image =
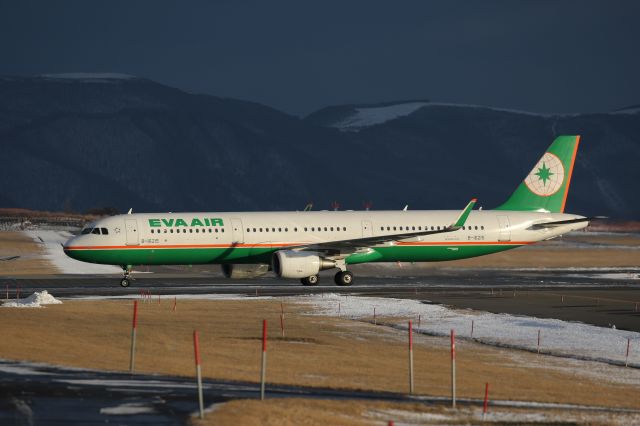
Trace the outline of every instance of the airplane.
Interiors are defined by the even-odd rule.
[[[121,266],[123,270],[122,288],[130,285],[132,267],[140,265],[172,265],[221,264],[224,275],[229,278],[254,278],[273,271],[278,278],[299,279],[303,285],[312,286],[319,284],[319,271],[337,269],[334,280],[337,285],[346,286],[353,284],[354,276],[348,269],[349,265],[373,262],[425,262],[454,260],[486,255],[551,239],[571,231],[584,228],[595,218],[564,213],[567,197],[580,138],[574,135],[557,137],[506,202],[492,210],[473,210],[477,200],[473,198],[462,211],[413,211],[406,209],[398,211],[336,211],[164,213],[126,214],[107,217],[90,224],[63,245],[64,252],[71,258],[86,262]]]

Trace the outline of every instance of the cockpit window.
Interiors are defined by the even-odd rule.
[[[106,228],[101,228],[101,231],[102,235],[108,235],[108,229]]]
[[[91,231],[92,234],[96,234],[98,235],[100,234],[100,230],[99,228],[95,228]]]
[[[82,235],[90,234],[92,230],[92,228],[84,228],[81,232]]]

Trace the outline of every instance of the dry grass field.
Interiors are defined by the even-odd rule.
[[[407,364],[406,333],[389,327],[341,318],[307,315],[306,306],[285,304],[286,337],[280,335],[279,322],[280,302],[276,300],[247,299],[236,301],[177,301],[177,312],[172,312],[172,299],[140,304],[136,370],[140,372],[194,376],[192,332],[196,328],[201,334],[203,373],[205,377],[258,382],[259,377],[261,322],[264,317],[269,322],[268,382],[273,383],[399,392],[407,392]],[[5,325],[0,350],[0,358],[33,361],[97,369],[128,370],[132,301],[104,301],[71,301],[38,309],[0,309],[0,321]],[[622,368],[597,364],[604,373],[600,375],[586,374],[595,364],[584,363],[584,371],[566,366],[562,359],[490,347],[461,340],[458,344],[458,393],[459,397],[482,398],[485,382],[491,382],[491,398],[634,408],[640,409],[636,388],[618,381],[607,379],[607,371],[620,372]],[[415,352],[415,389],[418,394],[448,396],[450,383],[448,338],[417,336]],[[229,416],[229,409],[213,412],[210,417]]]

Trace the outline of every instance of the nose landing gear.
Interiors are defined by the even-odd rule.
[[[123,277],[120,282],[120,285],[124,288],[125,288],[129,287],[130,283],[130,281],[134,279],[132,277],[131,279],[131,274],[132,266],[130,265],[124,265],[126,266],[122,266],[123,272]]]

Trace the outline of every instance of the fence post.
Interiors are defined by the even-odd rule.
[[[628,367],[628,360],[630,349],[630,338],[628,338],[627,341],[626,356],[625,363],[625,367]]]
[[[451,328],[451,384],[452,404],[452,408],[456,408],[456,375],[455,352],[455,330]]]
[[[410,394],[414,394],[414,380],[413,357],[413,347],[412,326],[412,322],[413,321],[409,320],[408,325],[408,332],[409,366],[409,388]]]
[[[540,338],[541,332],[539,328],[538,332],[537,341],[537,354],[541,353],[540,352]]]
[[[263,319],[263,325],[262,348],[262,354],[261,377],[260,399],[264,401],[265,389],[266,366],[267,348],[267,321]]]
[[[130,356],[130,373],[133,373],[135,368],[135,352],[136,348],[137,326],[138,302],[134,300],[134,305],[132,325],[131,343]]]
[[[199,409],[199,415],[200,419],[204,419],[203,394],[202,385],[201,366],[200,351],[199,340],[199,336],[198,331],[193,331],[194,348],[195,362],[196,366],[197,386],[198,393]]]

